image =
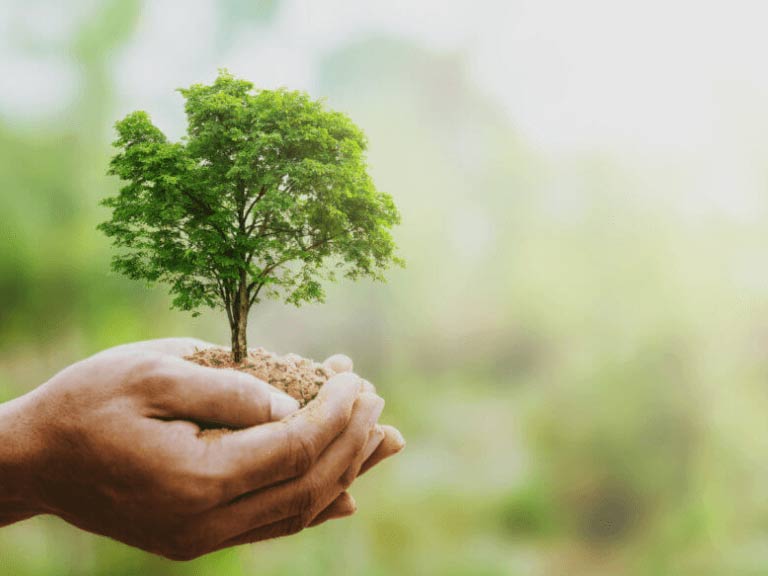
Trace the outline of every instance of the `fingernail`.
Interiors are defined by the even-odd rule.
[[[383,425],[383,429],[385,429],[387,440],[388,445],[394,449],[395,447],[398,451],[405,447],[406,442],[403,436],[400,431],[396,428],[392,426],[388,425]]]
[[[353,368],[353,363],[350,357],[343,354],[336,354],[326,359],[323,364],[328,368],[337,373],[347,372],[351,372]]]
[[[358,509],[356,502],[352,496],[348,494],[348,498],[346,502],[345,510],[349,516],[355,513]]]
[[[403,436],[399,430],[395,428],[391,428],[394,438],[393,438],[395,442],[399,445],[400,449],[404,448],[406,444],[406,442]]]
[[[299,403],[293,398],[287,395],[278,393],[271,393],[271,414],[273,420],[278,420],[286,417],[299,409]]]

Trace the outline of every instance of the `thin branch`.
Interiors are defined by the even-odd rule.
[[[213,275],[216,281],[218,287],[218,291],[224,303],[224,307],[226,311],[230,326],[232,326],[234,322],[231,306],[231,297],[223,279],[220,278],[216,272],[213,272]]]
[[[260,191],[253,201],[247,209],[244,217],[246,220],[255,206],[264,196],[266,192],[266,185],[263,185]],[[248,231],[250,235],[250,232],[252,229]]]
[[[288,257],[271,264],[262,270],[259,276],[260,279],[264,279],[272,272],[280,266],[295,259],[294,257]],[[326,244],[341,235],[341,233],[316,242],[302,250],[304,251],[308,251]],[[254,280],[248,287],[249,290],[258,285],[262,285],[258,281]]]
[[[258,285],[258,287],[254,293],[249,299],[249,308],[253,305],[261,289],[264,285],[263,283],[262,283]]]
[[[186,196],[191,200],[196,203],[207,212],[207,215],[211,215],[216,212],[206,203],[189,192],[185,189],[182,189],[182,193]],[[219,226],[214,222],[210,222],[210,224],[222,237],[225,241],[229,241],[229,238],[224,229]]]

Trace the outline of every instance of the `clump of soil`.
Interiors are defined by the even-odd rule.
[[[268,383],[296,399],[302,408],[315,397],[323,384],[337,373],[331,367],[317,363],[310,359],[304,358],[296,354],[278,355],[261,348],[250,349],[247,358],[238,364],[232,361],[229,349],[221,348],[206,348],[197,351],[185,359],[207,367],[236,369],[250,374]]]

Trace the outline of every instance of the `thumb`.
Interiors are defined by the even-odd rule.
[[[153,399],[162,412],[161,417],[183,419],[201,422],[218,424],[233,428],[245,428],[284,418],[300,408],[296,400],[274,387],[246,373],[234,370],[205,367],[180,359],[168,357],[160,389]]]

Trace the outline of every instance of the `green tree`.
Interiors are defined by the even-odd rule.
[[[212,85],[196,84],[180,91],[186,100],[187,136],[180,142],[170,142],[144,111],[133,112],[116,124],[118,153],[111,159],[109,172],[126,182],[117,195],[102,201],[113,212],[110,220],[98,226],[120,249],[113,259],[112,268],[136,280],[169,282],[174,307],[198,314],[201,306],[225,309],[230,324],[233,360],[240,362],[247,354],[246,329],[250,307],[265,297],[281,299],[295,305],[325,299],[321,280],[333,280],[340,274],[353,279],[368,277],[383,281],[383,271],[393,264],[401,265],[390,231],[400,218],[391,196],[377,190],[367,170],[365,134],[344,114],[329,110],[322,103],[297,90],[255,90],[252,83],[234,77],[223,69]]]

